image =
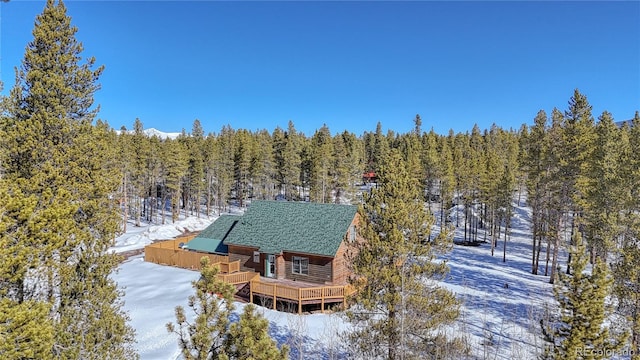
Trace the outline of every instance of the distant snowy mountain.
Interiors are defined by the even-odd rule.
[[[161,139],[175,139],[182,133],[174,132],[169,133],[158,130],[154,128],[148,128],[150,129],[145,129],[144,128],[143,133],[149,137],[151,137],[155,136]],[[128,130],[127,133],[132,134],[134,133],[134,130]]]
[[[169,133],[160,131],[154,128],[148,128],[150,129],[146,129],[143,131],[147,136],[151,137],[156,136],[162,139],[175,139],[182,133],[176,132]]]
[[[627,124],[630,126],[632,126],[633,119],[628,119],[630,120],[619,121],[615,123],[618,127],[621,127]]]

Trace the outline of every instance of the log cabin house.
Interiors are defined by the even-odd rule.
[[[261,301],[268,300],[275,310],[277,302],[297,305],[299,313],[304,305],[320,305],[323,311],[326,304],[341,303],[346,306],[346,299],[351,289],[348,283],[350,272],[346,256],[348,244],[360,239],[358,233],[359,217],[356,206],[348,205],[274,201],[253,201],[243,216],[223,215],[195,238],[185,245],[185,250],[195,251],[199,253],[219,254],[228,256],[227,264],[231,264],[239,270],[233,273],[219,275],[222,279],[237,286],[239,295],[245,295],[252,303],[257,296]]]
[[[358,215],[356,206],[348,205],[271,201],[254,201],[224,241],[228,249],[229,262],[240,261],[240,271],[254,271],[267,278],[292,280],[327,285],[347,285],[349,272],[345,257],[348,242],[357,238]]]

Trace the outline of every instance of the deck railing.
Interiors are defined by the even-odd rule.
[[[237,261],[231,262],[221,261],[223,262],[214,263],[213,265],[218,267],[219,268],[219,272],[225,274],[230,274],[234,273],[239,272],[240,266],[240,262],[238,259]]]
[[[217,278],[227,283],[235,285],[245,283],[249,283],[253,280],[259,277],[259,273],[251,272],[234,272],[236,273],[222,274],[217,274]]]
[[[324,303],[328,300],[335,302],[337,300],[342,300],[344,306],[346,303],[347,296],[351,294],[350,286],[335,286],[303,287],[294,287],[272,283],[260,282],[259,277],[255,277],[250,283],[250,301],[253,302],[253,295],[259,295],[273,297],[273,309],[276,310],[276,303],[277,299],[284,299],[297,302],[298,306],[298,313],[301,313],[303,301],[307,301],[320,300],[321,306],[324,312]]]

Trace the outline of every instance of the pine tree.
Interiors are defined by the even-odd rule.
[[[202,193],[205,187],[204,162],[204,132],[200,122],[197,118],[193,123],[191,135],[186,142],[189,159],[187,174],[187,178],[185,183],[186,187],[185,191],[188,204],[184,205],[193,214],[195,209],[196,217],[200,217],[200,205],[202,197]]]
[[[252,149],[250,171],[250,176],[253,192],[253,197],[260,199],[273,199],[275,186],[275,171],[273,143],[271,136],[266,130],[262,130],[254,135],[254,141],[255,145]]]
[[[147,175],[147,166],[150,155],[150,150],[149,137],[144,133],[144,129],[142,121],[136,117],[133,127],[133,133],[130,138],[131,154],[131,160],[130,171],[128,174],[128,184],[131,189],[129,199],[130,199],[129,206],[130,210],[129,212],[135,222],[135,226],[140,227],[142,218],[147,216],[146,212],[146,208],[149,184],[149,179]]]
[[[310,200],[314,202],[327,203],[331,202],[331,186],[330,175],[333,165],[333,144],[331,134],[329,128],[324,124],[320,129],[316,131],[311,139],[310,176]]]
[[[441,233],[448,219],[447,211],[451,203],[456,183],[456,179],[454,170],[453,153],[446,137],[441,138],[439,147],[440,151],[439,162],[442,167],[442,173],[440,179],[440,194],[441,222]]]
[[[287,130],[285,134],[285,144],[282,156],[283,165],[282,170],[282,177],[284,185],[285,195],[288,200],[291,200],[299,197],[299,187],[301,186],[302,172],[302,163],[301,153],[304,139],[301,139],[301,135],[296,130],[293,122],[289,121]]]
[[[120,179],[111,161],[114,136],[105,124],[92,125],[97,109],[93,107],[93,93],[100,88],[96,81],[103,67],[92,70],[94,58],[81,62],[82,45],[75,38],[76,31],[63,3],[49,0],[41,14],[37,16],[33,33],[34,39],[29,43],[11,95],[8,114],[1,124],[0,152],[5,154],[3,179],[12,184],[8,194],[31,209],[28,219],[23,212],[6,212],[2,222],[10,230],[2,235],[7,252],[25,255],[24,261],[13,263],[15,272],[10,281],[3,281],[1,291],[10,301],[2,304],[24,308],[29,302],[37,315],[49,308],[48,318],[42,321],[44,327],[48,322],[53,328],[53,343],[49,351],[51,356],[59,358],[133,358],[133,332],[127,325],[115,283],[108,277],[118,262],[116,256],[106,252],[117,229],[118,212],[110,197],[116,194]]]
[[[383,160],[388,154],[390,148],[388,140],[385,136],[382,131],[382,126],[379,121],[376,126],[376,130],[373,136],[373,145],[371,163],[371,169],[377,173],[381,164]]]
[[[331,187],[335,195],[335,203],[341,203],[341,198],[345,196],[350,185],[349,168],[349,153],[347,153],[345,141],[342,135],[336,135],[333,139],[333,155],[332,153],[333,163],[330,173],[332,178],[332,183]]]
[[[611,290],[612,281],[606,264],[599,259],[597,259],[590,274],[586,272],[588,258],[585,245],[582,239],[580,232],[576,230],[574,234],[573,246],[571,250],[572,258],[570,265],[573,271],[573,275],[558,274],[559,278],[554,287],[554,293],[559,309],[559,316],[558,323],[549,323],[541,320],[543,334],[548,345],[543,358],[552,359],[604,359],[617,350],[622,346],[625,335],[611,333],[609,326],[605,325],[605,319],[610,313],[608,306],[605,301]]]
[[[248,304],[244,308],[239,321],[230,325],[229,332],[225,346],[225,351],[229,359],[240,360],[285,360],[289,359],[289,349],[285,344],[280,350],[274,341],[269,335],[268,329],[269,325],[269,321],[256,312],[256,307],[252,304]]]
[[[245,199],[248,198],[250,190],[250,174],[251,156],[254,146],[250,132],[243,129],[241,129],[235,132],[234,145],[234,153],[233,157],[234,165],[234,185],[235,195],[240,207],[244,206]]]
[[[193,322],[189,322],[184,308],[180,306],[175,308],[176,324],[166,323],[167,330],[178,335],[179,346],[185,360],[196,360],[215,359],[226,352],[224,347],[230,322],[229,318],[234,310],[233,299],[235,288],[231,285],[217,279],[218,268],[210,264],[209,258],[205,257],[201,258],[201,278],[191,284],[197,292],[189,297],[189,306],[195,315]]]
[[[612,268],[614,277],[614,294],[617,300],[617,312],[627,318],[631,335],[630,340],[630,348],[633,360],[640,360],[640,214],[640,152],[632,150],[640,148],[640,114],[636,112],[630,126],[624,126],[621,135],[621,154],[620,163],[626,190],[624,211],[622,213],[622,232]]]
[[[594,119],[591,112],[592,108],[585,95],[581,94],[578,89],[574,89],[574,94],[568,102],[569,106],[564,115],[565,121],[563,130],[563,146],[560,158],[561,173],[563,177],[563,185],[566,189],[563,201],[567,205],[572,221],[581,221],[580,218],[584,216],[583,211],[584,199],[588,186],[589,175],[587,168],[587,160],[592,157],[593,143],[595,137],[594,128]],[[571,269],[567,267],[567,274]]]
[[[592,156],[586,162],[587,171],[582,183],[585,194],[581,204],[585,213],[586,231],[592,251],[592,257],[598,256],[605,259],[614,246],[613,240],[617,238],[621,231],[621,215],[625,204],[626,186],[621,162],[622,144],[620,129],[616,126],[610,113],[605,111],[600,117],[595,129],[596,134]]]
[[[214,166],[215,190],[219,212],[225,208],[233,185],[234,177],[234,153],[235,131],[228,125],[223,127],[217,139],[216,144],[213,150],[214,152],[215,165]]]
[[[448,269],[446,263],[433,261],[437,255],[450,249],[451,239],[444,233],[434,238],[430,238],[430,229],[434,219],[425,206],[418,182],[408,174],[403,158],[397,150],[391,150],[390,156],[384,159],[379,168],[379,187],[372,190],[370,195],[365,196],[365,204],[360,209],[361,222],[360,233],[366,241],[356,244],[350,260],[355,276],[352,282],[357,290],[354,301],[359,305],[349,310],[348,315],[355,328],[349,335],[354,351],[362,356],[395,359],[410,357],[428,357],[436,351],[438,340],[434,332],[439,326],[452,322],[458,315],[458,304],[453,294],[435,284],[433,280],[442,279]]]
[[[166,189],[166,195],[168,199],[163,199],[162,204],[169,200],[171,205],[171,218],[173,222],[177,221],[180,213],[183,186],[183,182],[188,170],[188,153],[184,142],[185,137],[181,135],[177,140],[165,139],[162,144],[162,149],[164,161],[163,163],[164,167],[163,176],[165,180],[164,185]]]
[[[439,161],[438,144],[438,135],[431,129],[429,133],[422,137],[422,154],[421,158],[422,168],[422,172],[424,180],[424,185],[426,192],[426,197],[428,202],[431,203],[437,193],[436,189],[437,189],[436,185],[439,181],[438,187],[441,187],[444,170],[443,169],[443,164]]]
[[[189,305],[195,316],[194,321],[190,322],[184,309],[180,306],[175,308],[176,324],[167,322],[166,327],[168,331],[177,335],[180,349],[184,360],[231,359],[235,360],[248,359],[262,360],[273,359],[286,359],[288,355],[288,350],[285,346],[280,351],[268,333],[268,321],[255,312],[255,308],[251,305],[246,306],[240,317],[239,322],[231,324],[231,317],[235,307],[233,303],[234,286],[217,279],[218,268],[210,264],[209,258],[203,257],[201,261],[201,279],[192,283],[196,293],[189,297]]]
[[[11,291],[18,290],[15,285],[25,278],[29,260],[32,255],[30,249],[29,238],[24,226],[30,223],[29,219],[32,215],[37,203],[37,198],[33,196],[25,197],[23,193],[11,183],[6,181],[0,171],[0,260],[0,326],[0,358],[7,359],[51,359],[53,343],[53,321],[49,316],[50,304],[44,301],[33,300],[19,301]],[[4,163],[4,153],[0,153],[0,164]],[[4,113],[4,109],[0,109],[0,116]]]

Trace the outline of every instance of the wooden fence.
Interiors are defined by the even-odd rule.
[[[183,237],[151,244],[145,247],[144,251],[145,257],[145,261],[152,262],[158,264],[174,266],[189,269],[196,270],[200,270],[200,259],[203,257],[209,257],[211,264],[219,263],[221,272],[226,272],[239,271],[239,261],[237,265],[228,264],[228,256],[202,253],[192,251],[184,250],[179,247],[180,243],[187,243],[196,236]]]

